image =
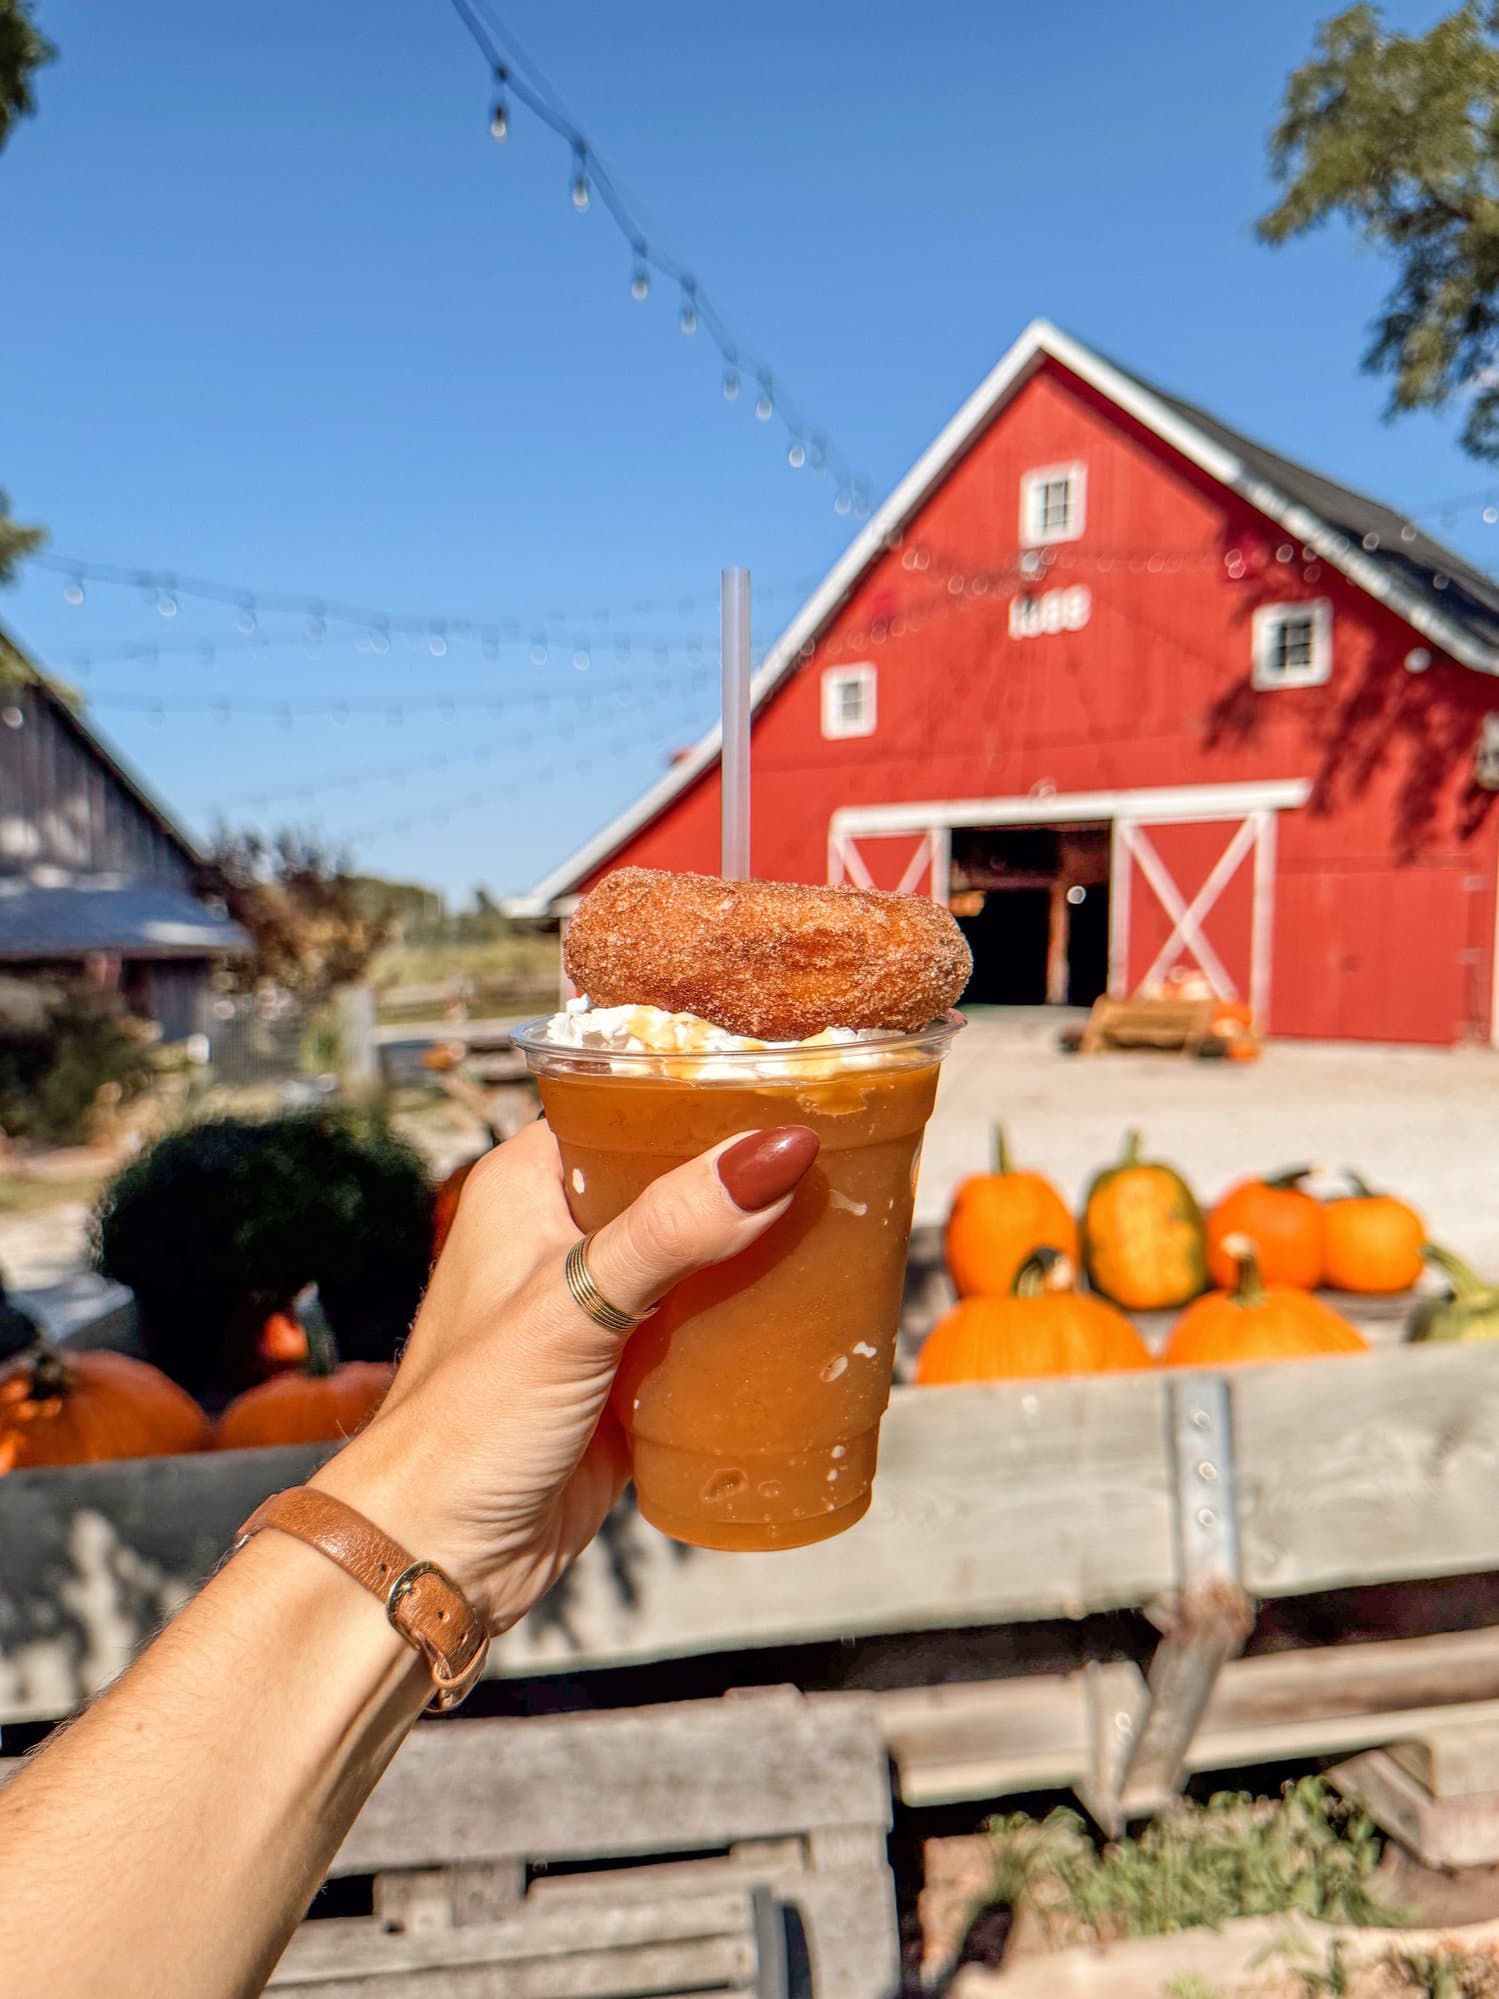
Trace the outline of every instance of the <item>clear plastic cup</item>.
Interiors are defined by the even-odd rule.
[[[680,1541],[720,1549],[769,1550],[819,1541],[852,1526],[868,1508],[882,1414],[888,1401],[921,1141],[935,1099],[939,1065],[963,1019],[951,1012],[918,1033],[882,1035],[843,1045],[792,1046],[694,1055],[604,1051],[549,1042],[545,1020],[529,1023],[513,1037],[538,1079],[545,1114],[560,1146],[568,1204],[580,1229],[596,1230],[627,1207],[653,1179],[733,1134],[798,1122],[817,1131],[822,1148],[786,1213],[748,1253],[684,1281],[628,1341],[613,1402],[628,1440],[638,1504],[645,1519]]]

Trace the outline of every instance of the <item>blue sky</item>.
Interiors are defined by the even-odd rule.
[[[36,0],[61,60],[39,78],[40,113],[0,154],[0,233],[5,271],[0,476],[18,516],[46,523],[56,553],[501,626],[499,653],[424,630],[380,644],[348,626],[310,644],[302,616],[191,603],[167,619],[138,588],[93,585],[70,607],[61,575],[36,569],[0,598],[0,617],[39,658],[97,700],[96,721],[197,832],[216,819],[312,825],[353,841],[363,866],[467,892],[524,888],[644,787],[716,709],[714,592],[723,563],[753,567],[757,641],[769,639],[858,525],[834,513],[832,482],[787,467],[785,431],[722,399],[715,351],[678,331],[671,288],[631,301],[629,254],[599,207],[573,212],[566,148],[519,107],[504,148],[488,138],[486,67],[445,0],[263,0],[255,7]],[[1263,137],[1323,7],[1268,0],[1252,11],[1080,0],[1063,12],[966,0],[764,0],[757,8],[494,1],[661,235],[882,495],[1038,312],[1267,441],[1412,509],[1499,482],[1455,450],[1459,415],[1381,423],[1384,388],[1356,366],[1387,272],[1334,231],[1272,254],[1248,228],[1268,198]],[[1492,567],[1499,538],[1471,506],[1440,533]],[[1395,6],[1392,21],[1424,26],[1441,8]]]

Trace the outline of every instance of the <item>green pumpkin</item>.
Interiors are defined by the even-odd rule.
[[[1206,1228],[1201,1208],[1181,1174],[1168,1165],[1140,1158],[1140,1133],[1128,1132],[1120,1161],[1095,1177],[1086,1198],[1082,1231],[1085,1266],[1091,1287],[1127,1310],[1162,1310],[1184,1305],[1208,1287]]]
[[[1425,1298],[1418,1302],[1407,1321],[1406,1338],[1413,1342],[1476,1342],[1499,1339],[1499,1288],[1478,1276],[1470,1266],[1451,1252],[1427,1243],[1421,1247],[1421,1257],[1444,1272],[1452,1288],[1448,1295]]]

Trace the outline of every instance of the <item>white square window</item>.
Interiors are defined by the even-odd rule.
[[[828,739],[868,736],[874,732],[876,725],[876,669],[873,663],[826,669],[821,678],[821,709],[822,735]]]
[[[1075,540],[1081,536],[1085,526],[1086,466],[1080,460],[1026,471],[1021,477],[1020,531],[1022,545],[1032,547]]]
[[[1332,608],[1328,600],[1276,604],[1259,607],[1252,619],[1253,685],[1261,689],[1317,685],[1329,680],[1332,664]]]

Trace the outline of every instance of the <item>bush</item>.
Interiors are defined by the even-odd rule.
[[[149,1084],[151,1030],[128,1014],[118,996],[83,985],[36,985],[6,979],[0,986],[0,1131],[9,1137],[64,1142],[86,1140],[98,1093],[104,1086],[117,1085],[119,1102],[138,1094]]]
[[[390,1359],[409,1328],[425,1285],[431,1255],[432,1188],[422,1160],[373,1112],[320,1110],[263,1120],[219,1118],[167,1135],[123,1170],[102,1195],[92,1228],[97,1269],[135,1291],[147,1356],[212,1408],[260,1376],[257,1339],[268,1313],[286,1309],[305,1286],[314,1282],[344,1359]]]

